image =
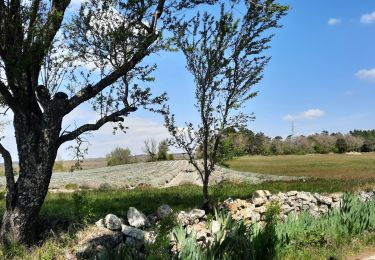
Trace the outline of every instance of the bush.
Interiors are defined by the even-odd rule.
[[[132,163],[134,162],[134,159],[132,158],[130,149],[128,148],[123,149],[118,147],[119,148],[115,148],[111,153],[106,156],[107,161],[107,165],[110,166],[120,165]]]
[[[161,161],[166,160],[168,160],[168,151],[169,149],[168,144],[166,140],[164,140],[160,142],[158,148],[158,155],[157,159]]]
[[[73,199],[73,203],[74,205],[73,210],[74,215],[78,221],[86,224],[92,220],[93,220],[94,216],[94,212],[93,201],[89,199],[86,192],[75,192],[72,197]]]
[[[65,189],[71,190],[75,190],[79,188],[77,184],[75,183],[69,183],[65,185]]]
[[[336,142],[336,148],[339,154],[340,153],[345,153],[347,150],[347,145],[346,140],[342,138],[338,138]]]

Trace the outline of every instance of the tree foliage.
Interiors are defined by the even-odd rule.
[[[66,15],[72,0],[0,0],[0,95],[3,99],[5,106],[11,110],[14,116],[13,122],[19,158],[20,176],[15,181],[9,152],[0,143],[0,152],[4,158],[6,171],[7,187],[6,209],[2,223],[1,236],[5,241],[13,240],[23,243],[35,242],[37,217],[47,192],[57,151],[62,144],[75,140],[82,142],[82,134],[97,130],[107,123],[114,123],[115,129],[126,130],[124,123],[127,116],[141,108],[156,112],[163,112],[163,103],[166,99],[165,93],[152,94],[148,83],[153,80],[152,73],[157,66],[144,60],[149,56],[157,52],[170,49],[170,39],[167,32],[173,29],[176,23],[184,20],[183,12],[200,4],[214,4],[219,0],[179,0],[175,1],[155,0],[92,0],[84,1],[79,10],[71,9],[74,13]],[[77,126],[73,124],[62,130],[63,119],[82,105],[88,102],[98,114],[97,120]]]
[[[166,124],[170,132],[174,137],[172,143],[181,148],[189,155],[190,161],[200,174],[203,184],[203,191],[204,205],[208,206],[209,202],[207,189],[210,176],[219,160],[218,151],[221,141],[222,132],[229,127],[238,127],[244,125],[248,120],[253,119],[252,115],[243,114],[240,110],[248,100],[256,96],[257,92],[252,91],[252,87],[262,79],[263,71],[270,58],[264,55],[264,51],[269,48],[269,44],[273,36],[268,30],[280,27],[279,22],[280,18],[285,15],[288,8],[278,4],[272,0],[262,1],[244,1],[245,12],[242,16],[237,18],[234,14],[235,6],[222,4],[219,17],[205,12],[202,16],[199,12],[188,22],[179,23],[175,31],[175,37],[178,47],[185,55],[187,68],[194,78],[195,84],[195,105],[200,117],[200,124],[196,126],[189,122],[183,129],[177,127],[173,115],[166,116]],[[199,150],[202,161],[196,159]]]
[[[121,165],[126,164],[133,163],[135,162],[135,158],[131,155],[131,152],[129,148],[122,148],[118,147],[113,150],[106,156],[107,164],[109,166]]]

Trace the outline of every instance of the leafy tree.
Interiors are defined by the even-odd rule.
[[[106,156],[107,164],[109,166],[113,166],[117,165],[128,164],[134,162],[134,158],[131,156],[131,152],[129,148],[122,148],[118,147],[113,150]]]
[[[126,0],[86,0],[77,12],[71,15],[65,15],[71,0],[0,0],[0,93],[6,105],[12,112],[14,116],[13,122],[18,152],[20,173],[16,182],[13,174],[12,159],[8,151],[0,144],[0,150],[5,162],[5,172],[7,184],[6,207],[2,222],[1,235],[3,241],[12,241],[28,244],[35,242],[37,218],[47,192],[58,148],[64,143],[75,140],[85,133],[97,130],[108,122],[118,123],[117,129],[124,130],[122,123],[127,115],[142,107],[152,111],[161,112],[159,105],[165,101],[165,95],[153,97],[149,88],[143,88],[139,84],[152,80],[151,73],[156,69],[154,65],[141,63],[145,58],[153,53],[170,48],[169,39],[163,36],[165,31],[173,29],[176,21],[181,22],[183,11],[202,3],[214,4],[215,0],[179,0],[175,1],[155,0],[134,1]],[[99,118],[96,122],[84,124],[76,128],[62,129],[62,120],[83,103],[91,104],[94,110],[98,112]]]
[[[168,153],[169,149],[167,140],[164,140],[160,142],[158,146],[158,154],[157,159],[160,160],[168,160]]]
[[[203,182],[203,207],[208,210],[212,209],[209,199],[208,190],[209,179],[219,158],[218,151],[222,138],[222,134],[225,129],[242,126],[253,117],[240,112],[236,113],[247,101],[257,95],[250,88],[261,80],[263,69],[269,61],[269,57],[264,56],[264,51],[268,48],[273,35],[265,34],[271,29],[280,27],[278,21],[286,12],[288,8],[278,4],[272,0],[245,1],[244,15],[240,19],[236,19],[233,14],[233,6],[227,11],[223,4],[218,18],[206,12],[202,15],[198,14],[192,18],[191,22],[180,23],[176,28],[176,38],[177,44],[184,54],[187,62],[186,68],[193,74],[196,86],[195,92],[196,106],[200,116],[200,124],[195,127],[192,123],[188,123],[183,129],[177,127],[173,115],[166,117],[166,124],[173,137],[174,144],[183,149],[188,155],[190,161],[198,172]],[[196,153],[201,148],[202,160],[198,160]]]
[[[345,153],[347,150],[347,144],[344,138],[338,138],[336,141],[336,146],[338,153]]]

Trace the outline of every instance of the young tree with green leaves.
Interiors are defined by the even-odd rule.
[[[180,21],[182,12],[203,3],[214,4],[217,0],[178,0],[174,1],[158,0],[93,0],[83,1],[81,8],[70,15],[65,15],[72,0],[0,0],[0,92],[5,104],[12,112],[19,162],[19,178],[15,180],[12,167],[12,159],[7,149],[0,144],[0,152],[4,158],[7,185],[6,206],[2,221],[1,236],[3,242],[11,241],[26,244],[35,243],[37,218],[47,193],[57,152],[62,144],[79,138],[82,134],[97,130],[108,122],[117,123],[119,129],[124,129],[122,123],[128,115],[143,107],[152,111],[161,112],[159,105],[165,101],[165,95],[153,97],[149,88],[140,87],[140,83],[152,80],[151,73],[156,69],[155,65],[141,62],[148,56],[159,51],[168,49],[169,41],[164,32],[174,28],[176,21]],[[99,118],[94,122],[62,130],[62,123],[64,118],[84,103],[91,104],[93,109],[98,112]]]
[[[240,1],[246,8],[242,9],[244,13],[237,19],[234,13],[237,9],[230,5],[227,11],[228,5],[222,5],[219,18],[206,12],[202,15],[198,14],[189,22],[180,22],[176,28],[175,36],[179,49],[184,53],[187,63],[186,67],[193,76],[196,84],[195,93],[195,105],[200,116],[200,123],[196,127],[191,123],[187,123],[185,128],[177,128],[173,114],[165,117],[167,127],[174,138],[170,141],[175,145],[181,148],[188,154],[190,162],[199,173],[203,183],[203,207],[208,210],[212,209],[209,199],[208,188],[210,175],[214,170],[219,157],[217,153],[221,141],[222,133],[226,128],[243,126],[254,115],[247,115],[238,110],[248,101],[258,93],[252,91],[252,87],[262,79],[263,71],[270,59],[263,52],[269,48],[269,44],[273,36],[273,29],[280,27],[279,20],[286,14],[288,7],[279,4],[272,0],[255,0],[251,1]],[[201,161],[197,156],[197,150],[201,150]]]

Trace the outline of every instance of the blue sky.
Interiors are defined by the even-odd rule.
[[[346,132],[355,128],[362,129],[370,129],[375,128],[374,120],[375,116],[375,70],[371,71],[375,66],[375,0],[363,0],[359,1],[349,0],[344,1],[336,0],[325,1],[319,0],[291,0],[282,2],[291,6],[290,12],[283,20],[284,27],[277,32],[272,44],[272,48],[268,53],[273,57],[265,71],[264,80],[253,89],[259,90],[259,96],[250,101],[245,109],[249,113],[254,112],[256,116],[256,121],[249,123],[249,128],[255,131],[262,131],[271,136],[281,135],[286,136],[291,133],[291,118],[294,122],[296,133],[307,134],[324,130]],[[192,105],[194,101],[194,84],[190,75],[184,68],[184,57],[174,53],[160,56],[156,59],[159,65],[159,69],[156,75],[156,87],[164,89],[169,93],[171,107],[181,121],[186,120],[196,121],[196,116]]]
[[[255,132],[261,131],[271,136],[281,135],[285,137],[291,133],[291,122],[294,122],[296,134],[308,134],[325,130],[347,132],[353,129],[371,129],[375,128],[375,17],[375,0],[282,0],[282,2],[291,6],[290,12],[282,21],[284,27],[276,32],[269,51],[272,59],[265,71],[264,80],[253,88],[259,91],[259,95],[248,103],[244,111],[250,113],[255,112],[256,120],[247,126]],[[166,91],[169,96],[169,103],[180,125],[187,121],[197,122],[198,118],[194,108],[194,83],[191,75],[186,71],[184,57],[178,53],[162,53],[148,59],[158,64],[158,69],[154,75],[156,80],[152,86],[155,93]],[[126,123],[130,128],[127,134],[112,135],[111,126],[107,126],[88,137],[90,144],[88,157],[102,157],[117,146],[130,148],[135,155],[142,152],[143,141],[148,138],[162,139],[169,136],[163,125],[163,117],[144,111],[138,111],[127,119]],[[78,125],[85,122],[87,118],[94,120],[96,116],[86,107],[81,107],[70,115],[67,121],[75,121]],[[8,144],[13,155],[16,156],[11,130],[8,126],[6,130]],[[59,151],[60,158],[69,159],[69,154],[64,146]]]

